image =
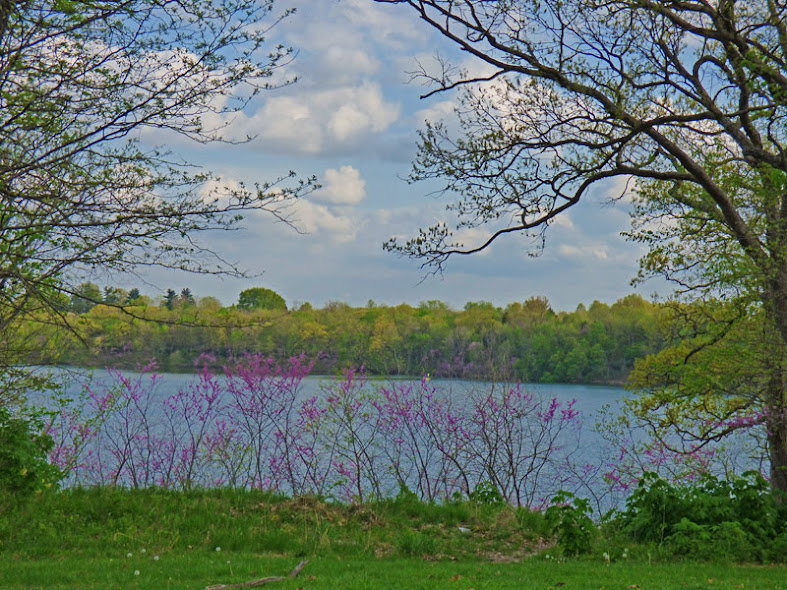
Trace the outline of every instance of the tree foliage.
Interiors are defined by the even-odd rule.
[[[426,125],[412,179],[442,178],[460,227],[486,228],[487,239],[464,246],[443,223],[426,229],[403,245],[392,239],[386,246],[440,269],[451,255],[475,253],[509,232],[523,232],[542,239],[549,223],[597,189],[635,196],[635,224],[631,236],[651,248],[642,263],[643,275],[660,274],[675,282],[683,294],[741,299],[733,305],[756,317],[761,329],[758,389],[753,396],[766,417],[773,487],[787,492],[787,369],[783,362],[787,347],[787,102],[787,5],[773,0],[511,0],[498,2],[475,0],[377,0],[413,9],[422,20],[480,62],[476,75],[450,68],[420,74],[436,85],[434,92],[462,88],[459,134],[440,123]],[[655,394],[663,394],[673,387],[658,385]],[[724,399],[724,389],[713,394]]]
[[[47,455],[54,445],[52,438],[46,434],[40,434],[43,424],[40,419],[32,420],[12,415],[8,408],[0,406],[0,490],[1,494],[0,507],[9,500],[47,489],[57,484],[61,477],[60,469],[48,462]]]
[[[414,307],[410,305],[359,307],[335,303],[316,309],[303,305],[299,310],[223,307],[213,298],[198,298],[196,307],[179,305],[145,305],[143,296],[125,310],[99,305],[71,320],[85,345],[66,346],[61,361],[72,365],[134,367],[155,358],[164,370],[188,370],[207,359],[216,368],[249,354],[260,354],[281,361],[303,354],[315,362],[315,371],[331,374],[338,369],[363,366],[370,374],[482,379],[533,382],[623,383],[637,359],[661,350],[664,340],[658,327],[663,310],[633,294],[611,305],[596,302],[573,312],[554,312],[545,298],[532,298],[500,308],[485,302],[470,303],[462,310],[454,310],[442,302],[430,301]],[[51,359],[37,357],[40,363]]]
[[[656,354],[638,360],[629,380],[630,387],[640,393],[627,402],[632,414],[648,426],[661,445],[670,450],[685,453],[697,453],[710,444],[722,441],[733,432],[743,429],[761,428],[767,421],[767,396],[770,371],[767,363],[768,351],[763,348],[763,319],[761,314],[755,315],[733,303],[713,301],[708,303],[670,304],[663,315],[664,348]]]
[[[248,311],[256,309],[279,310],[288,310],[285,301],[282,296],[270,289],[259,287],[244,290],[240,293],[237,308]]]
[[[61,0],[12,2],[0,1],[0,335],[5,343],[21,318],[63,323],[63,303],[70,295],[92,303],[80,289],[80,276],[97,269],[103,272],[125,272],[150,265],[208,273],[240,273],[199,241],[199,233],[236,227],[244,210],[261,210],[284,219],[283,205],[309,188],[309,182],[294,182],[291,172],[270,183],[229,188],[208,172],[197,170],[157,144],[173,142],[178,136],[199,142],[220,141],[222,129],[258,92],[271,85],[273,74],[289,60],[290,51],[283,47],[265,48],[265,38],[271,27],[288,12],[276,13],[272,0],[190,0],[175,2],[148,0],[97,1]],[[11,348],[0,351],[0,366],[9,366],[20,359]]]
[[[76,313],[84,313],[88,311],[94,306],[102,300],[102,294],[100,288],[94,282],[83,282],[75,287],[70,299],[70,309]]]

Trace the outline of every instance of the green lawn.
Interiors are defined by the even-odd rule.
[[[344,558],[332,556],[312,558],[296,579],[272,583],[268,587],[284,590],[356,589],[361,590],[396,588],[426,590],[539,589],[562,588],[566,590],[632,589],[653,590],[665,589],[702,590],[742,589],[767,590],[787,590],[787,567],[725,566],[691,563],[663,564],[631,563],[607,563],[580,559],[558,562],[538,557],[515,563],[495,563],[487,561],[431,561],[418,558]],[[209,585],[238,583],[269,576],[286,575],[298,562],[300,558],[232,552],[208,553],[200,549],[165,553],[156,560],[150,553],[108,558],[85,558],[63,555],[31,560],[3,559],[0,563],[0,589],[20,589],[202,589]]]
[[[289,499],[258,492],[217,490],[178,493],[156,490],[95,489],[43,494],[17,505],[0,505],[0,589],[199,589],[218,584],[236,584],[269,576],[286,576],[300,560],[310,560],[298,577],[266,586],[279,589],[453,589],[609,589],[632,590],[685,589],[722,589],[787,590],[786,566],[734,565],[720,559],[718,563],[677,561],[662,554],[657,546],[633,546],[620,537],[599,537],[591,554],[573,559],[563,558],[545,526],[542,514],[505,506],[476,505],[466,501],[435,506],[405,499],[360,506],[337,505],[314,498]]]

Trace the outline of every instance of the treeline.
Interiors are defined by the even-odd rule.
[[[545,298],[539,296],[501,308],[487,302],[469,302],[459,311],[437,300],[414,305],[382,306],[370,301],[365,308],[334,302],[317,309],[307,303],[289,311],[280,296],[267,288],[244,290],[237,304],[225,308],[214,297],[196,298],[187,290],[170,292],[157,300],[108,288],[103,295],[97,289],[86,297],[75,295],[64,311],[72,318],[73,333],[59,333],[56,346],[43,349],[41,361],[84,366],[134,367],[155,360],[164,371],[186,371],[203,362],[219,367],[254,352],[284,360],[302,354],[316,363],[314,372],[331,373],[349,366],[364,366],[368,374],[503,380],[519,380],[527,382],[614,383],[625,380],[635,360],[660,349],[664,343],[658,328],[660,307],[632,294],[611,305],[595,302],[571,312],[554,312]]]

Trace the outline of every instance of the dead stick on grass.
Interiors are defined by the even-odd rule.
[[[257,587],[272,582],[282,581],[286,579],[292,579],[298,576],[301,571],[309,561],[305,560],[297,564],[293,570],[286,576],[272,576],[248,581],[243,583],[233,584],[222,584],[209,586],[204,589],[207,590],[221,590],[237,588],[242,588]]]

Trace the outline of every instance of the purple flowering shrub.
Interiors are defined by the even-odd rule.
[[[314,494],[343,501],[362,501],[393,496],[406,489],[425,501],[478,495],[478,490],[495,490],[506,502],[540,508],[561,489],[592,496],[599,506],[609,490],[627,483],[637,472],[624,447],[616,470],[586,460],[580,445],[581,418],[573,402],[539,398],[518,385],[500,385],[456,395],[438,388],[429,380],[371,384],[362,370],[348,370],[341,376],[323,381],[319,395],[306,395],[302,384],[314,365],[298,356],[281,365],[261,356],[251,356],[218,375],[205,365],[189,383],[174,392],[165,392],[153,365],[132,376],[109,370],[110,386],[86,385],[80,399],[57,412],[47,432],[55,442],[49,460],[65,473],[64,485],[112,485],[182,489],[221,486],[264,489],[290,495]]]

